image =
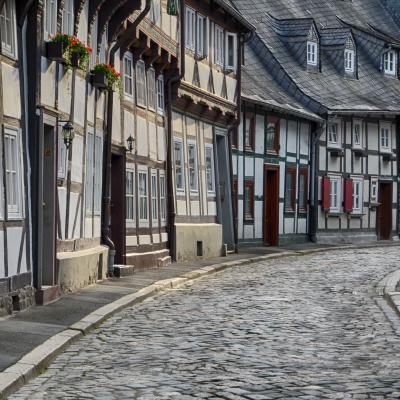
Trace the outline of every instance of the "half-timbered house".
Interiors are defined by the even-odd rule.
[[[359,0],[335,2],[321,1],[317,7],[308,7],[301,0],[286,0],[284,8],[281,1],[235,0],[235,5],[257,28],[257,32],[249,45],[260,57],[278,85],[303,106],[325,120],[312,131],[310,198],[311,224],[310,235],[313,240],[330,243],[341,241],[367,241],[379,239],[391,239],[398,234],[398,153],[397,136],[400,111],[398,96],[400,91],[399,74],[399,55],[398,26],[379,0]]]

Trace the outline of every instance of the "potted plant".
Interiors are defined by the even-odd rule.
[[[76,68],[85,69],[87,65],[92,49],[72,35],[62,34],[58,33],[50,40],[52,41],[46,43],[46,54],[48,59],[64,63],[68,67],[72,66]]]
[[[106,89],[115,90],[118,86],[119,90],[121,85],[120,73],[116,71],[112,65],[106,64],[97,64],[92,71],[92,85],[100,89]]]

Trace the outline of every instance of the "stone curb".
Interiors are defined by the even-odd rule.
[[[0,373],[0,399],[5,399],[33,378],[40,374],[43,369],[47,368],[50,363],[71,344],[112,316],[123,309],[133,305],[138,304],[162,291],[173,289],[191,281],[237,266],[247,265],[268,260],[319,253],[329,251],[377,247],[373,245],[345,245],[341,246],[304,250],[284,251],[271,254],[244,259],[230,261],[204,267],[184,274],[179,277],[158,281],[129,295],[124,296],[119,299],[92,312],[79,321],[73,324],[65,330],[51,337],[4,371]],[[397,309],[400,315],[400,293],[389,293],[395,297],[395,302],[399,305]]]
[[[385,298],[390,305],[396,312],[400,317],[400,292],[396,292],[396,288],[400,281],[400,269],[389,274],[378,283],[376,288],[377,293]]]

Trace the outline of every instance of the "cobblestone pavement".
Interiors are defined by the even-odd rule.
[[[291,257],[236,268],[205,278],[140,305],[123,311],[72,346],[53,363],[47,371],[20,390],[11,399],[238,399],[400,399],[400,332],[399,319],[383,300],[375,294],[374,285],[388,273],[400,267],[400,248],[391,247],[330,252],[307,256]]]

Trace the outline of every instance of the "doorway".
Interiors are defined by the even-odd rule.
[[[269,166],[265,166],[264,169],[264,244],[271,246],[277,246],[279,243],[279,167]]]
[[[124,264],[125,258],[125,157],[118,154],[112,154],[111,181],[111,238],[114,244],[116,253],[115,254],[115,264]]]
[[[392,232],[392,182],[379,182],[379,204],[377,218],[377,228],[378,240],[390,240]]]

